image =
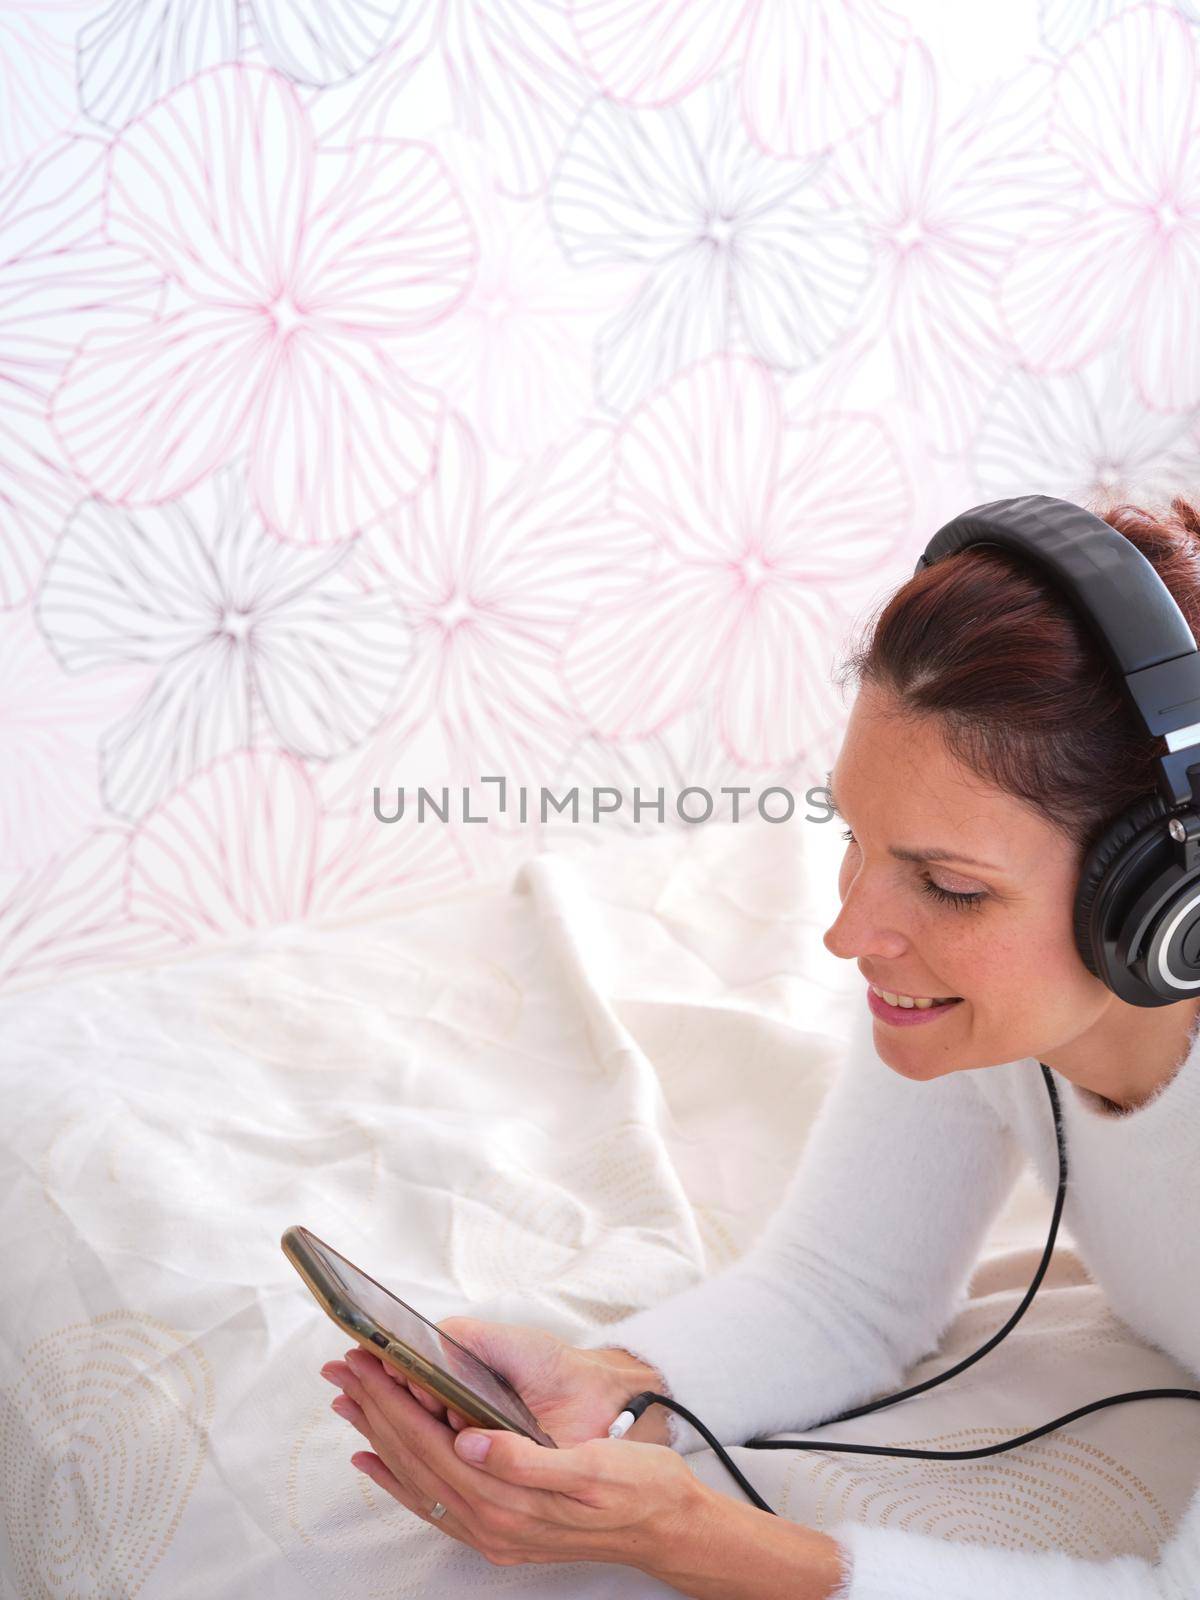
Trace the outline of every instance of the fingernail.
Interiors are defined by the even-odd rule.
[[[481,1462],[486,1457],[491,1445],[491,1438],[485,1433],[466,1431],[456,1434],[456,1448],[460,1456],[474,1462]]]
[[[347,1402],[344,1397],[340,1396],[330,1402],[331,1409],[340,1415],[345,1416],[347,1409]]]
[[[328,1364],[320,1369],[320,1375],[327,1381],[337,1387],[340,1387],[338,1379]]]

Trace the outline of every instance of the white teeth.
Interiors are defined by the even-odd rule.
[[[882,990],[872,983],[870,988],[890,1004],[902,1008],[928,1009],[936,1002],[931,998],[919,998]]]

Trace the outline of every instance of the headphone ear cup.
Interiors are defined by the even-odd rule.
[[[1147,826],[1168,816],[1172,809],[1160,794],[1154,793],[1135,804],[1109,824],[1087,852],[1081,870],[1075,897],[1074,918],[1075,942],[1082,959],[1093,974],[1107,983],[1105,973],[1101,970],[1095,953],[1099,945],[1099,919],[1106,909],[1101,903],[1101,891],[1112,866]]]

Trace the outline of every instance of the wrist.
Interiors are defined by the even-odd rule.
[[[830,1600],[846,1576],[848,1558],[841,1545],[827,1534],[763,1511],[753,1505],[733,1499],[694,1478],[695,1495],[675,1539],[656,1545],[652,1559],[640,1567],[647,1574],[693,1600],[756,1600],[763,1595],[786,1594],[794,1600]]]
[[[587,1350],[586,1354],[600,1359],[609,1370],[612,1413],[614,1419],[626,1402],[641,1391],[649,1390],[669,1395],[670,1391],[661,1373],[622,1347],[603,1347]],[[637,1442],[668,1444],[667,1424],[669,1415],[667,1408],[652,1403],[633,1424],[624,1437]]]

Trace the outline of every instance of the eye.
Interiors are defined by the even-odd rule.
[[[980,909],[986,897],[985,891],[968,893],[947,890],[924,874],[921,881],[922,891],[939,903],[950,905],[957,909]],[[856,843],[852,830],[846,828],[840,836],[848,843]]]
[[[985,897],[983,892],[964,893],[947,890],[924,875],[922,882],[923,891],[939,902],[952,905],[959,909],[979,909]]]

